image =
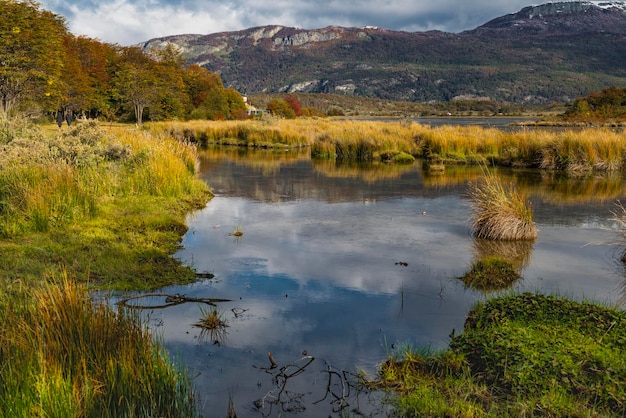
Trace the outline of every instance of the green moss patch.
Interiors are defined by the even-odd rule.
[[[468,314],[463,333],[452,337],[449,349],[439,353],[427,354],[405,353],[402,361],[387,361],[380,367],[382,385],[395,391],[394,403],[402,416],[567,416],[578,417],[601,416],[624,416],[626,412],[626,312],[590,303],[573,301],[558,297],[526,293],[496,298],[475,306]]]
[[[520,275],[511,262],[500,257],[491,256],[482,258],[475,262],[471,267],[471,269],[460,278],[468,288],[483,291],[493,291],[507,288],[520,278]]]

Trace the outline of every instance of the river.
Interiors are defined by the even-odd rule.
[[[530,170],[496,170],[505,181],[514,183],[531,201],[540,236],[535,242],[525,244],[505,243],[497,247],[475,240],[469,233],[470,204],[466,187],[481,176],[480,168],[450,167],[443,173],[428,173],[419,162],[404,167],[375,164],[340,164],[311,161],[306,151],[256,151],[233,148],[201,152],[201,176],[216,194],[204,209],[189,215],[189,230],[176,257],[210,277],[188,286],[172,286],[161,291],[195,297],[229,299],[214,306],[192,303],[145,311],[150,327],[163,338],[169,353],[190,370],[204,417],[226,417],[230,403],[239,417],[387,416],[389,409],[380,402],[384,394],[359,392],[354,384],[358,372],[375,379],[377,365],[398,351],[409,346],[423,350],[445,349],[452,331],[461,332],[468,310],[478,301],[491,295],[467,288],[459,279],[479,257],[494,253],[507,255],[521,271],[523,277],[508,290],[550,293],[616,305],[623,302],[625,286],[624,266],[620,261],[626,242],[611,214],[617,200],[626,198],[623,175],[573,177]],[[212,335],[193,325],[212,308],[227,326]],[[232,235],[238,229],[244,234],[239,237]]]

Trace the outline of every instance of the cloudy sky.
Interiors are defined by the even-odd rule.
[[[97,38],[105,42],[130,45],[158,37],[179,34],[207,34],[273,24],[311,29],[326,27],[330,25],[347,26],[377,26],[388,29],[410,31],[440,30],[454,32],[475,28],[493,18],[518,11],[525,6],[548,2],[543,0],[310,0],[95,0],[40,0],[42,7],[65,17],[71,33]]]

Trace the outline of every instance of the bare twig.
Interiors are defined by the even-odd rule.
[[[221,302],[227,302],[231,301],[230,299],[208,298],[198,298],[177,294],[155,293],[150,293],[146,294],[143,294],[127,297],[117,302],[118,305],[133,309],[161,309],[189,302],[210,304],[212,306],[217,306],[214,304]],[[158,305],[141,305],[129,304],[129,301],[149,297],[160,297],[165,298],[165,303]]]

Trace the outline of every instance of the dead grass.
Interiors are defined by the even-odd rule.
[[[532,218],[532,210],[525,199],[512,184],[504,185],[496,175],[485,169],[485,173],[481,181],[470,185],[469,194],[472,200],[473,216],[471,226],[472,233],[475,237],[493,240],[534,240],[537,236],[537,230]]]

